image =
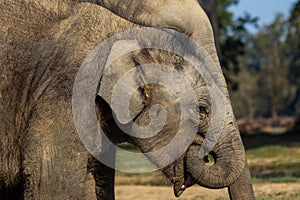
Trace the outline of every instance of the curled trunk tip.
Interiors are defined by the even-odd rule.
[[[220,138],[219,141],[214,148],[208,155],[203,158],[200,158],[200,145],[192,145],[189,149],[187,153],[186,161],[187,169],[191,177],[201,186],[213,189],[217,189],[227,187],[234,183],[240,175],[244,169],[245,153],[243,145],[240,137],[237,130],[234,134],[230,134]]]

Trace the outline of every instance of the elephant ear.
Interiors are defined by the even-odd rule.
[[[138,51],[140,48],[138,42],[135,40],[120,40],[114,43],[108,56],[105,67],[100,82],[99,90],[97,95],[101,96],[110,106],[115,116],[119,123],[123,124],[127,124],[133,119],[141,112],[144,107],[143,100],[143,96],[139,86],[138,73],[136,70],[136,63],[132,57],[133,51]]]

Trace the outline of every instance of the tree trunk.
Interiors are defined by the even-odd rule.
[[[251,98],[246,97],[246,99],[245,97],[248,108],[248,114],[249,112],[248,117],[251,121],[252,120],[254,119],[255,111],[255,107],[253,102]]]
[[[272,119],[273,121],[277,121],[278,117],[277,110],[277,105],[276,107],[275,102],[272,106],[272,112],[271,110]]]

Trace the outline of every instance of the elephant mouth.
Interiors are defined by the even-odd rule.
[[[176,197],[179,197],[187,188],[191,187],[197,183],[190,175],[187,168],[186,157],[186,155],[185,155],[183,160],[182,161],[179,165],[181,164],[183,167],[183,172],[184,176],[182,181],[175,183],[174,184],[174,193]],[[201,146],[204,138],[202,136],[198,135],[196,135],[195,139],[194,137],[193,145]]]
[[[176,197],[179,197],[187,188],[191,187],[197,183],[187,174],[189,173],[184,173],[186,174],[184,178],[184,182],[183,183],[180,187],[176,188],[176,185],[174,185],[174,193]]]

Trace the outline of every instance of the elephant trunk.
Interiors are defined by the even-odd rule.
[[[217,189],[227,187],[234,183],[243,171],[245,163],[245,153],[244,149],[238,129],[237,129],[235,120],[227,120],[230,119],[227,114],[226,118],[225,123],[220,137],[217,143],[209,154],[203,158],[200,158],[200,145],[192,145],[189,149],[187,153],[186,159],[186,163],[187,171],[194,181],[200,185],[208,188]]]

